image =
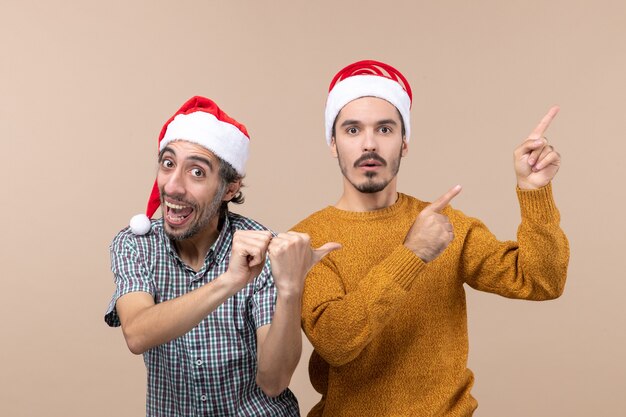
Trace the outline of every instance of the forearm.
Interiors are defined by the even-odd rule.
[[[123,332],[129,348],[134,354],[140,354],[156,346],[166,343],[183,335],[189,331],[238,290],[229,284],[227,274],[223,275],[197,289],[179,297],[157,304],[140,304],[125,297],[133,296],[132,292],[118,299],[117,308],[121,319]]]
[[[401,245],[387,258],[371,269],[367,275],[360,280],[356,289],[346,293],[340,278],[331,270],[316,267],[307,278],[303,306],[303,328],[318,353],[331,365],[340,366],[353,360],[388,323],[396,307],[405,302],[412,284],[425,264],[407,248]]]
[[[517,241],[499,242],[482,223],[474,220],[469,227],[460,257],[462,273],[469,285],[476,289],[494,293],[511,298],[535,300],[544,300],[556,298],[562,293],[565,282],[569,257],[569,246],[565,235],[559,225],[560,217],[552,199],[551,188],[548,186],[537,190],[527,191],[518,190],[522,220],[518,230]]]
[[[300,326],[301,308],[301,293],[281,295],[280,290],[277,297],[274,315],[270,326],[263,340],[258,344],[258,360],[257,383],[268,396],[277,396],[288,386],[300,358],[302,349],[302,338]]]
[[[526,191],[518,191],[522,215],[522,221],[518,230],[519,258],[519,267],[525,279],[533,290],[526,298],[538,300],[552,299],[560,296],[564,288],[569,260],[569,245],[566,235],[560,227],[560,215],[554,203],[552,196],[551,185],[530,192]]]

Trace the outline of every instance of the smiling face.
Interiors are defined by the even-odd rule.
[[[225,184],[220,178],[219,174],[220,162],[214,154],[202,146],[189,142],[180,140],[169,143],[160,153],[157,181],[161,198],[165,232],[171,239],[179,241],[191,238],[199,234],[211,233],[217,231],[217,222],[222,201],[231,199],[240,187],[238,183]]]
[[[352,187],[362,193],[376,193],[385,189],[390,183],[394,182],[399,169],[401,159],[408,151],[407,144],[402,135],[402,122],[397,109],[391,104],[385,100],[372,97],[363,97],[352,101],[342,108],[335,122],[335,134],[332,139],[331,150],[334,156],[338,158],[341,171],[344,177],[344,187]]]

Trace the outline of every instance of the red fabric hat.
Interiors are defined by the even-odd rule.
[[[238,174],[245,175],[245,166],[249,151],[249,136],[244,125],[231,118],[218,107],[216,103],[206,97],[196,96],[188,100],[164,125],[158,138],[159,152],[169,143],[176,140],[184,140],[201,145],[223,160],[231,164]],[[141,214],[134,216],[130,222],[131,231],[138,235],[146,234],[150,229],[151,225],[150,220],[160,205],[160,195],[156,179],[155,181],[149,199],[145,215]]]
[[[348,65],[337,73],[330,84],[325,113],[325,123],[327,144],[331,144],[332,129],[336,118],[343,107],[351,101],[363,97],[375,97],[384,99],[396,107],[400,113],[405,127],[406,138],[407,142],[410,137],[410,110],[412,102],[412,91],[407,79],[395,68],[382,62],[371,60],[364,60]]]

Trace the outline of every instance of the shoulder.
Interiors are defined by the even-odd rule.
[[[143,248],[148,250],[153,247],[160,241],[163,234],[163,229],[161,219],[151,220],[151,228],[149,232],[144,235],[136,235],[131,231],[130,227],[126,227],[119,232],[114,238],[111,244],[111,250],[115,251],[128,250],[139,250]]]
[[[448,205],[440,212],[449,218],[452,223],[461,224],[465,223],[469,224],[477,221],[478,219],[473,218],[467,215],[460,210]],[[402,194],[402,197],[407,201],[405,206],[407,210],[413,213],[418,213],[433,202],[423,201],[410,195]]]
[[[271,231],[272,230],[258,222],[250,218],[240,215],[236,213],[228,212],[228,218],[230,227],[233,231],[240,230],[267,230]]]
[[[333,219],[330,206],[313,213],[292,227],[290,230],[297,232],[310,234],[329,224]]]
[[[403,209],[409,211],[420,211],[430,204],[429,202],[423,201],[413,196],[406,194],[402,193],[398,193],[398,202]]]
[[[440,212],[444,215],[448,217],[451,223],[455,226],[455,230],[458,232],[462,230],[469,230],[477,226],[482,226],[483,224],[481,220],[465,213],[460,209],[454,207],[450,205],[448,205]]]

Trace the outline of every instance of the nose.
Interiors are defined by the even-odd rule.
[[[363,152],[375,152],[377,148],[377,144],[374,132],[372,130],[368,129],[364,132],[363,136],[362,149]]]
[[[172,196],[180,196],[184,195],[185,191],[183,174],[178,166],[174,171],[170,172],[164,179],[164,183],[163,188],[165,194]]]

